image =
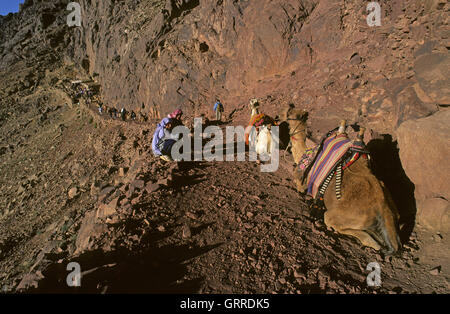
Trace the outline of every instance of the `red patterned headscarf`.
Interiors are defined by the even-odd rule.
[[[181,117],[183,113],[181,109],[178,109],[176,110],[167,116],[170,118],[175,119],[181,119]]]

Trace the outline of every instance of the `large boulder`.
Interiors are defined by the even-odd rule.
[[[450,70],[450,58],[448,57],[448,53],[429,53],[421,56],[415,61],[414,70],[419,84],[423,91],[435,102],[441,105],[450,105],[450,78],[448,74]]]
[[[450,202],[442,198],[428,198],[424,199],[418,199],[417,205],[420,210],[418,217],[421,224],[426,227],[432,230],[438,231],[442,233],[449,232],[450,230]]]
[[[410,120],[403,123],[397,130],[398,143],[400,151],[400,156],[403,167],[408,177],[415,185],[415,193],[417,209],[417,215],[418,221],[431,228],[441,231],[450,231],[449,211],[450,187],[448,184],[450,181],[450,162],[448,158],[450,155],[450,141],[449,137],[450,131],[450,109],[443,109],[429,117],[416,120]]]

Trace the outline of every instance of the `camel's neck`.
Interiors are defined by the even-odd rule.
[[[259,109],[258,108],[254,108],[253,106],[251,114],[251,118],[256,115],[259,114]]]
[[[298,163],[305,152],[307,148],[306,143],[306,126],[302,124],[300,124],[289,129],[291,130],[290,137],[292,148],[292,152],[294,159],[295,163]]]

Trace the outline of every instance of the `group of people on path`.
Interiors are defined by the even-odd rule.
[[[179,139],[179,135],[172,134],[172,130],[177,126],[182,125],[182,121],[181,121],[183,113],[181,109],[177,109],[159,122],[153,135],[152,144],[152,149],[155,156],[157,156],[166,161],[173,161],[171,154],[172,147]],[[251,119],[257,119],[261,115],[259,109],[259,103],[257,99],[250,99],[249,108],[251,111]],[[213,107],[217,122],[222,122],[222,115],[224,111],[224,107],[220,100],[217,97]],[[274,121],[270,121],[270,123],[275,123]]]
[[[123,121],[127,121],[128,119],[135,120],[136,120],[137,117],[135,112],[133,111],[129,111],[122,107],[119,111],[114,107],[109,107],[100,103],[97,104],[99,114],[107,113],[112,119],[120,119]]]
[[[131,120],[135,120],[138,118],[135,112],[127,110],[123,107],[119,110],[112,106],[110,107],[106,105],[100,100],[98,95],[94,91],[89,88],[78,82],[74,82],[71,89],[70,94],[74,102],[84,99],[86,104],[89,105],[93,104],[97,106],[97,109],[100,115],[107,114],[113,119],[120,119],[123,121]],[[141,117],[145,122],[146,117],[141,112]]]
[[[181,109],[177,109],[159,122],[153,135],[152,144],[152,148],[154,155],[158,156],[165,161],[172,161],[171,151],[173,144],[179,140],[179,135],[172,134],[172,131],[175,127],[183,124],[181,120],[183,113]],[[119,111],[114,107],[110,107],[104,104],[99,99],[94,99],[99,113],[101,115],[105,113],[113,119],[120,119],[125,122],[129,119],[133,121],[137,119],[136,113],[133,110],[129,111],[122,107]],[[91,91],[78,85],[74,94],[75,98],[86,98],[86,103],[91,105],[91,99],[95,97]],[[224,106],[220,100],[221,99],[216,98],[213,108],[217,122],[220,123],[222,121],[222,117],[224,110]],[[250,100],[250,108],[253,116],[259,113],[259,102],[255,99]]]
[[[87,104],[91,104],[92,101],[98,101],[98,98],[93,91],[86,87],[80,84],[72,84],[72,89],[69,89],[69,93],[74,103],[79,101],[82,97],[86,102]]]

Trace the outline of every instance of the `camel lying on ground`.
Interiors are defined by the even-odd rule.
[[[339,233],[353,236],[359,239],[363,245],[382,251],[387,254],[391,254],[400,249],[401,243],[398,234],[398,212],[386,187],[372,173],[367,159],[360,158],[343,172],[341,187],[341,196],[339,200],[336,194],[335,174],[323,196],[326,211],[324,216],[325,224]],[[289,125],[292,146],[291,150],[296,164],[298,164],[306,150],[306,135],[308,112],[295,108],[291,105],[284,113],[284,118]],[[300,193],[305,190],[299,171],[295,171],[294,180]]]

